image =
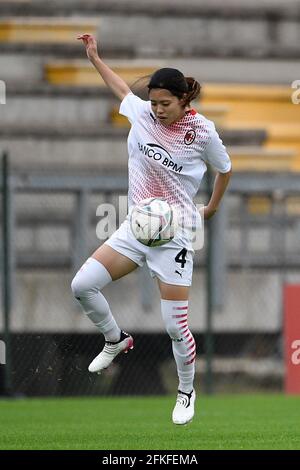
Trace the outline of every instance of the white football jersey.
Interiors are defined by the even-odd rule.
[[[151,197],[163,197],[176,207],[180,219],[180,223],[186,227],[197,227],[200,218],[198,211],[193,201],[207,167],[206,162],[210,164],[218,171],[222,173],[228,172],[231,167],[230,159],[222,142],[217,133],[213,122],[193,110],[188,111],[182,119],[169,126],[164,126],[156,119],[151,107],[151,102],[143,100],[130,92],[123,100],[120,106],[120,113],[128,118],[132,126],[128,138],[129,168],[129,187],[128,200],[129,208],[144,199]]]

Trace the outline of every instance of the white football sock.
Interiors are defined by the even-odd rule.
[[[176,362],[179,381],[179,390],[184,392],[189,393],[193,390],[193,384],[195,372],[195,364],[196,348],[194,339],[187,325],[188,301],[179,301],[165,300],[161,299],[161,306],[162,316],[168,333],[172,340],[172,346],[174,357]]]
[[[109,283],[112,281],[110,274],[104,266],[94,258],[89,258],[75,276],[72,282],[71,286],[74,296],[78,300],[87,316],[104,335],[106,341],[115,342],[119,341],[121,332],[112,314],[106,299],[100,291]]]

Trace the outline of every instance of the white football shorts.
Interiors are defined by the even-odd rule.
[[[154,247],[149,247],[144,245],[135,238],[130,227],[130,222],[126,219],[105,243],[118,252],[135,262],[138,266],[142,266],[146,263],[150,271],[151,277],[155,277],[168,284],[187,286],[191,286],[192,282],[193,264],[194,251],[191,244],[188,243],[184,244],[181,239],[175,237],[174,239],[162,246]]]

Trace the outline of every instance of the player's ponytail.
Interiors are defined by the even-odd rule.
[[[201,86],[197,80],[196,80],[192,77],[185,77],[188,87],[188,90],[186,100],[186,104],[190,104],[190,102],[194,100],[199,98],[201,90]]]

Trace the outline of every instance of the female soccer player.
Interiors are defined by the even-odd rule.
[[[201,87],[195,79],[185,77],[180,71],[170,68],[159,69],[150,77],[148,85],[149,101],[144,101],[134,94],[125,82],[106,65],[98,55],[97,42],[91,35],[85,34],[78,37],[84,43],[88,57],[107,85],[121,102],[120,113],[128,118],[132,126],[128,139],[129,165],[129,208],[148,197],[164,197],[179,210],[181,222],[190,227],[198,220],[199,214],[193,200],[206,170],[206,162],[214,166],[217,172],[213,191],[209,203],[204,209],[204,219],[210,218],[216,211],[229,181],[231,170],[230,159],[212,123],[190,107],[190,102],[198,97]],[[98,373],[107,367],[119,353],[126,352],[133,347],[133,337],[119,328],[101,291],[107,284],[124,276],[146,262],[153,277],[157,278],[161,296],[161,310],[166,329],[171,339],[179,380],[178,394],[172,417],[173,423],[182,425],[191,421],[194,415],[195,390],[193,386],[195,367],[196,345],[187,323],[189,289],[191,285],[194,253],[188,231],[183,231],[171,241],[161,247],[147,247],[136,240],[131,231],[129,221],[125,220],[118,230],[87,260],[72,281],[72,290],[87,315],[105,337],[105,349],[89,364],[89,371]]]

